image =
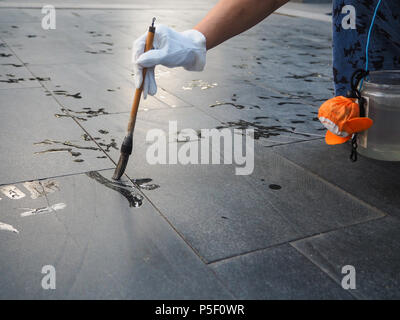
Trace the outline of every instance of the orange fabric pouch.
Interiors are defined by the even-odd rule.
[[[337,96],[324,102],[319,109],[318,116],[320,121],[328,130],[325,137],[326,143],[330,145],[342,144],[350,139],[354,133],[365,131],[371,127],[373,123],[372,119],[365,117],[360,117],[360,109],[358,104],[354,98],[349,98],[341,96]]]

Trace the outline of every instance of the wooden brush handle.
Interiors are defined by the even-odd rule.
[[[134,100],[133,100],[128,126],[128,134],[132,134],[135,126],[136,118],[139,105],[140,101],[146,74],[147,69],[145,67],[143,70],[143,78],[142,82],[141,87],[135,90]],[[147,35],[145,47],[144,53],[152,49],[155,32],[155,28],[154,27],[150,27]]]

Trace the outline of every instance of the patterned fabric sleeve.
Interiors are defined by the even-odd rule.
[[[341,95],[345,96],[350,89],[350,82],[353,72],[358,69],[364,69],[366,61],[365,51],[368,32],[375,8],[379,0],[334,0],[332,14],[333,24],[333,73],[335,88],[335,96]],[[400,69],[400,0],[382,0],[373,28],[371,35],[369,49],[369,70],[387,70]]]

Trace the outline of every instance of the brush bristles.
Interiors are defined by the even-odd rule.
[[[121,153],[117,166],[114,172],[112,179],[117,180],[119,180],[124,173],[129,159],[129,154],[127,154]]]

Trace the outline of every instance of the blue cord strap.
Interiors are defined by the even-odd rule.
[[[369,47],[371,36],[372,31],[375,21],[380,5],[382,1],[383,0],[379,0],[375,8],[374,12],[369,29],[367,37],[366,50],[365,48],[366,55],[365,53],[366,57],[365,71],[367,72],[369,69]],[[364,78],[362,78],[360,84],[360,88],[359,90],[361,91],[363,84]]]
[[[379,0],[375,8],[368,33],[365,52],[366,52],[366,59],[365,70],[360,69],[355,71],[352,76],[351,81],[351,90],[352,88],[351,96],[357,98],[358,98],[359,102],[360,114],[361,117],[365,116],[364,100],[361,96],[361,91],[363,86],[364,78],[368,77],[369,71],[369,47],[371,36],[372,30],[374,25],[378,10],[382,1],[383,0]],[[353,162],[357,161],[358,157],[358,153],[357,150],[358,146],[357,141],[357,133],[355,133],[352,138],[352,148],[350,156],[350,160]]]

